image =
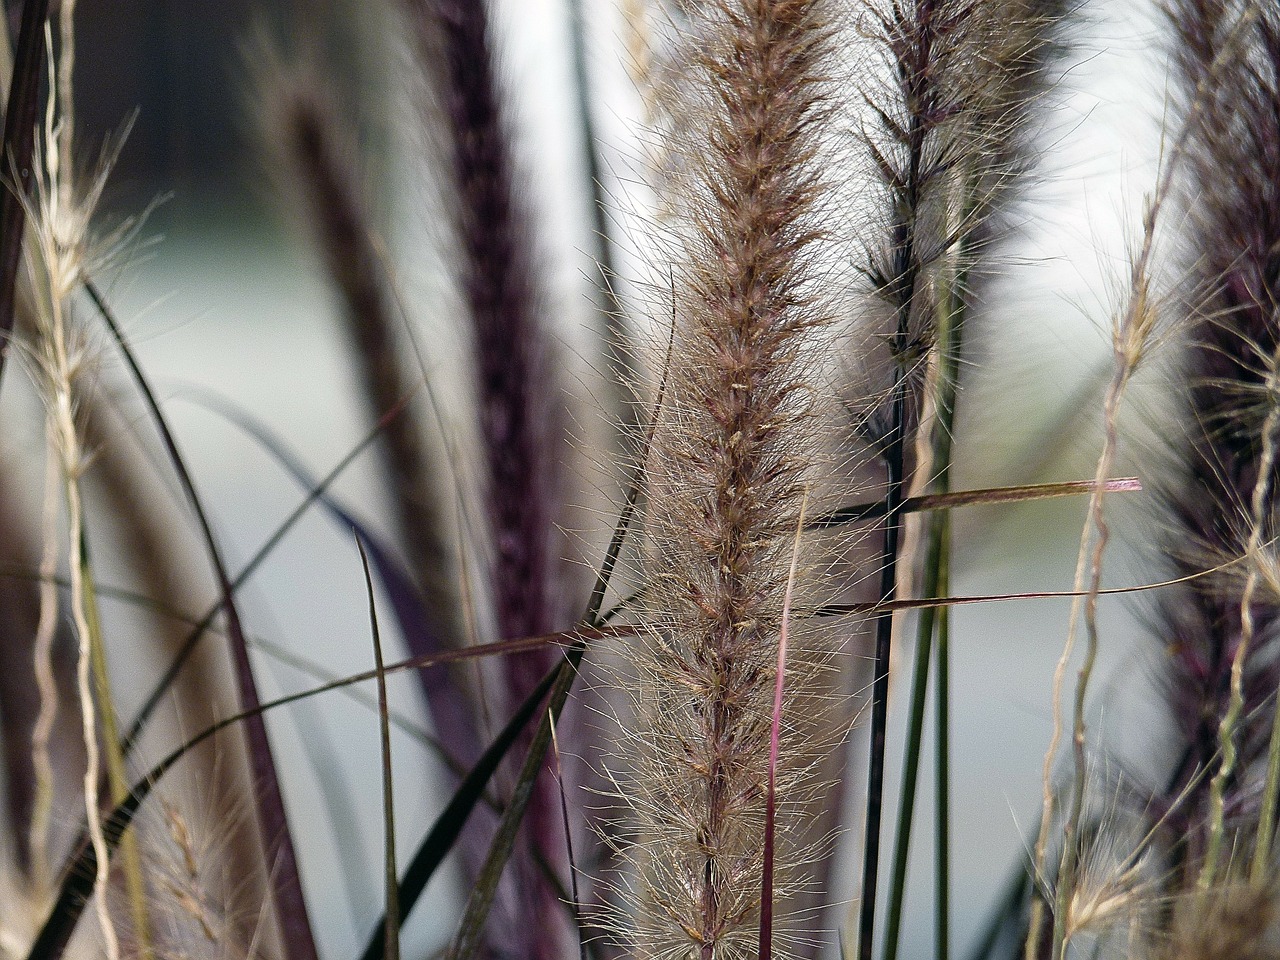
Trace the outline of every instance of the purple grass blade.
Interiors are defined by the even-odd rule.
[[[432,611],[423,605],[411,576],[391,550],[335,496],[325,492],[317,498],[320,504],[338,524],[356,532],[389,599],[409,653],[413,656],[432,656],[446,649]],[[477,729],[469,699],[456,685],[453,674],[447,671],[425,671],[418,674],[438,738],[453,751],[453,757],[463,769],[471,766],[479,755]],[[217,397],[203,395],[198,402],[233,424],[257,442],[305,491],[314,491],[318,484],[284,440],[251,416]]]
[[[264,866],[277,880],[273,892],[287,960],[319,960],[301,883],[301,878],[270,743],[261,712],[251,712],[245,721],[245,735],[249,750],[259,828],[264,846]],[[248,646],[234,598],[234,589],[202,503],[173,434],[148,381],[104,298],[88,277],[84,285],[122,354],[160,434],[170,461],[196,515],[222,597],[238,691],[243,711],[257,711],[261,703],[248,652]]]
[[[798,560],[800,533],[804,528],[804,507],[802,504],[784,598],[780,625],[768,763],[761,889],[759,948],[758,960],[771,960],[772,955],[774,856],[775,842],[776,792],[790,617]]]
[[[111,811],[103,826],[108,854],[114,851],[142,805],[167,772],[189,752],[225,729],[263,715],[269,711],[358,683],[376,680],[379,671],[375,669],[340,678],[322,685],[282,696],[218,721],[176,748],[135,783],[129,795]],[[27,954],[27,960],[60,960],[92,891],[96,869],[96,852],[83,831],[73,846],[56,900]],[[570,633],[517,639],[444,652],[434,657],[414,658],[386,665],[382,672],[388,675],[406,670],[419,670],[486,657],[526,653],[554,646],[582,649],[583,644],[618,632],[587,629]],[[467,803],[473,807],[484,785],[480,783]],[[520,726],[531,717],[537,701],[531,701]],[[382,957],[380,951],[369,960]]]

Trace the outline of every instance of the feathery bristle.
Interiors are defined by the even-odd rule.
[[[1238,879],[1223,883],[1209,890],[1190,893],[1174,901],[1169,931],[1159,935],[1152,946],[1152,960],[1276,960],[1280,953],[1276,940],[1276,911],[1275,890],[1270,887],[1259,888]]]
[[[1187,299],[1192,326],[1185,359],[1187,424],[1179,483],[1165,498],[1177,532],[1170,548],[1175,572],[1188,575],[1225,558],[1247,557],[1251,542],[1269,542],[1275,535],[1275,475],[1262,477],[1265,450],[1276,444],[1262,435],[1274,404],[1274,383],[1280,358],[1280,62],[1280,12],[1273,5],[1197,0],[1171,0],[1167,8],[1175,31],[1178,73],[1189,122],[1185,154],[1192,268]],[[1244,642],[1248,644],[1240,680],[1242,724],[1233,734],[1238,757],[1223,796],[1228,827],[1249,837],[1256,825],[1258,764],[1265,753],[1273,709],[1264,707],[1280,681],[1274,649],[1280,608],[1271,592],[1250,590],[1237,578],[1212,577],[1183,586],[1160,607],[1170,660],[1173,705],[1185,747],[1169,783],[1168,796],[1174,797],[1219,763],[1220,728],[1232,698],[1231,671]],[[1189,834],[1186,854],[1193,863],[1204,851],[1205,788],[1192,791],[1171,821]],[[1262,490],[1262,529],[1256,529],[1254,499]]]
[[[649,469],[646,648],[637,652],[645,672],[636,695],[639,715],[633,750],[639,753],[630,801],[640,822],[633,946],[639,957],[738,958],[756,953],[765,804],[777,644],[796,519],[805,490],[817,485],[812,383],[815,337],[825,315],[806,280],[820,231],[812,218],[819,188],[816,126],[823,117],[831,8],[814,0],[720,0],[692,7],[687,75],[699,83],[678,85],[664,109],[688,112],[691,140],[675,143],[689,181],[673,185],[683,232],[677,244],[676,320],[667,394],[655,430]],[[798,770],[808,757],[802,736],[814,718],[796,716],[792,706],[808,685],[807,669],[795,657],[789,678],[779,786],[776,916],[795,890]]]

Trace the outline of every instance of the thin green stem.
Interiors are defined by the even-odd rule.
[[[385,896],[384,925],[385,945],[384,960],[400,960],[400,915],[395,835],[394,799],[390,734],[390,713],[388,703],[385,665],[376,608],[374,589],[367,551],[358,535],[356,541],[360,556],[368,598],[372,642],[374,647],[382,771],[383,812],[384,826],[384,886]]]
[[[936,960],[948,960],[950,945],[950,790],[950,607],[942,606],[937,616],[936,733],[935,756],[935,880]],[[966,235],[958,250],[956,275],[945,290],[939,320],[940,353],[938,418],[933,437],[934,447],[935,488],[939,494],[950,494],[953,441],[967,303],[964,294],[968,287],[972,236]],[[939,511],[932,516],[930,550],[935,537],[938,545],[935,579],[930,597],[950,596],[951,546],[951,511]],[[966,223],[974,214],[973,199],[970,195],[961,218]]]
[[[1256,887],[1265,882],[1271,871],[1272,855],[1277,807],[1277,799],[1280,794],[1280,723],[1273,708],[1272,730],[1269,741],[1267,774],[1260,808],[1258,831],[1251,868],[1250,880]]]
[[[870,960],[874,944],[874,930],[881,827],[893,618],[892,609],[884,609],[877,615],[876,630],[867,810],[864,843],[863,881],[857,957],[861,960]],[[886,460],[887,474],[886,521],[882,544],[880,596],[891,603],[897,599],[897,564],[902,517],[903,481],[902,474],[904,447],[903,437],[906,384],[904,372],[899,366],[895,378],[892,434]]]
[[[887,917],[884,954],[885,960],[896,960],[905,892],[913,819],[934,635],[942,608],[926,606],[919,614],[914,670],[902,784]],[[939,360],[937,374],[937,413],[932,437],[934,477],[932,487],[936,495],[950,492],[953,426],[965,305],[960,293],[966,272],[962,266],[953,282],[945,284],[939,298],[937,316]],[[944,597],[942,574],[948,567],[948,511],[935,511],[930,516],[921,597],[927,599]],[[940,937],[945,941],[945,907],[939,905]],[[967,251],[962,247],[958,254],[962,263]]]
[[[936,654],[938,668],[935,683],[936,707],[936,766],[935,785],[936,805],[935,854],[935,880],[936,960],[949,960],[950,950],[950,766],[950,670],[950,607],[941,607],[938,616]],[[939,573],[938,590],[943,597],[949,593],[951,532],[950,516],[944,513],[942,521],[942,550]]]
[[[904,767],[889,893],[884,952],[884,960],[896,960],[905,892],[924,720],[933,635],[939,608],[929,607],[921,610],[919,615]],[[935,597],[938,587],[941,541],[931,530],[921,593],[927,597]],[[931,529],[946,513],[935,513]]]
[[[880,598],[891,603],[897,599],[897,568],[903,519],[902,508],[906,495],[905,478],[907,379],[908,352],[912,307],[921,265],[916,252],[916,218],[919,203],[920,175],[926,132],[921,116],[913,110],[909,125],[908,170],[900,202],[901,213],[893,231],[893,277],[890,296],[896,315],[896,328],[892,341],[894,376],[891,397],[891,417],[882,457],[885,467],[885,519],[881,555]],[[873,954],[879,860],[893,621],[892,611],[885,609],[876,618],[867,804],[858,955],[859,960],[870,960]]]

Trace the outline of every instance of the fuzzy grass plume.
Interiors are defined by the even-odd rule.
[[[1276,631],[1280,624],[1280,597],[1269,583],[1276,531],[1277,386],[1280,382],[1280,58],[1280,12],[1273,5],[1199,0],[1174,0],[1167,7],[1177,40],[1175,64],[1189,119],[1186,153],[1190,267],[1186,294],[1191,324],[1185,359],[1185,430],[1178,481],[1167,494],[1173,570],[1183,575],[1238,557],[1242,564],[1185,585],[1166,598],[1160,611],[1169,657],[1171,702],[1182,746],[1167,785],[1167,799],[1187,795],[1171,814],[1176,888],[1209,887],[1227,870],[1228,851],[1251,852],[1252,869],[1236,863],[1259,884],[1271,877],[1274,798],[1266,810],[1263,795],[1275,778],[1267,762],[1277,686]]]
[[[691,9],[685,75],[665,109],[689,112],[698,137],[677,145],[690,172],[672,208],[685,212],[678,257],[668,397],[658,416],[650,460],[646,607],[636,730],[624,749],[640,754],[630,796],[639,821],[632,946],[639,957],[739,958],[773,947],[758,943],[766,790],[778,641],[794,531],[805,490],[818,486],[811,374],[815,340],[825,317],[807,282],[820,229],[813,216],[820,186],[817,157],[832,9],[818,0],[716,0]],[[795,795],[808,724],[793,708],[807,672],[792,652],[778,788],[779,857],[775,903],[784,911],[794,882]]]
[[[466,868],[471,835],[502,818],[454,942],[456,957],[561,958],[584,914],[562,902],[566,840],[580,818],[575,785],[540,780],[544,692],[558,718],[588,638],[633,636],[635,726],[620,735],[622,790],[636,828],[610,837],[627,862],[616,925],[639,960],[728,960],[815,955],[821,935],[807,860],[828,823],[812,816],[828,745],[824,642],[814,614],[879,614],[859,960],[895,960],[900,933],[925,921],[906,909],[906,872],[933,638],[946,665],[946,612],[921,615],[893,871],[878,903],[880,791],[894,765],[888,696],[893,611],[948,601],[949,531],[951,436],[964,359],[961,324],[983,305],[975,289],[1030,155],[1029,117],[1067,0],[854,0],[863,29],[846,24],[840,0],[627,0],[623,13],[646,30],[669,13],[670,32],[634,53],[661,144],[654,161],[657,228],[670,234],[655,318],[674,324],[652,436],[580,633],[556,635],[574,606],[554,525],[561,512],[564,446],[553,329],[539,294],[544,267],[525,208],[490,3],[473,0],[397,0],[429,85],[441,198],[453,220],[451,260],[473,361],[461,408],[475,415],[476,499],[459,505],[490,564],[475,624],[510,641],[447,656],[538,650],[483,673],[503,687],[491,702],[449,679],[469,723],[442,723],[440,687],[428,689],[437,740],[464,765],[476,761],[405,870],[406,913],[451,851]],[[1169,0],[1188,132],[1179,142],[1191,198],[1187,435],[1169,497],[1176,574],[1199,575],[1168,592],[1162,608],[1183,752],[1155,799],[1129,790],[1101,811],[1087,782],[1084,709],[1091,665],[1076,686],[1076,723],[1066,721],[1067,654],[1054,698],[1058,735],[1074,734],[1076,763],[1061,788],[1047,781],[1026,957],[1079,956],[1092,948],[1153,957],[1275,956],[1273,840],[1280,783],[1280,735],[1273,725],[1280,595],[1275,502],[1280,446],[1280,13],[1263,0]],[[79,314],[91,298],[118,332],[94,284],[90,221],[101,181],[70,178],[69,68],[56,74],[47,123],[32,123],[31,171],[0,205],[0,234],[26,233],[38,324],[28,351],[46,394],[53,438],[42,626],[10,617],[25,677],[34,634],[46,683],[37,697],[1,677],[0,731],[8,767],[13,804],[12,838],[30,837],[21,920],[0,916],[0,953],[24,954],[36,897],[62,867],[55,821],[73,797],[98,835],[100,918],[121,936],[109,952],[147,952],[107,861],[127,861],[115,827],[96,824],[106,791],[119,798],[123,773],[100,774],[55,753],[112,746],[110,687],[87,646],[76,692],[46,654],[69,608],[83,638],[96,633],[78,484],[97,443],[83,430],[94,355]],[[384,269],[342,127],[314,77],[280,95],[270,132],[290,152],[324,259],[351,321],[353,361],[385,440],[400,542],[418,575],[428,618],[463,620],[453,539],[430,508],[450,499],[411,420],[387,421],[414,389]],[[870,155],[859,313],[873,324],[846,365],[871,371],[854,442],[876,500],[832,504],[825,395],[837,394],[827,321],[844,292],[827,240],[847,223],[831,145],[852,140],[834,105],[846,67],[862,71]],[[268,875],[258,853],[212,852],[198,839],[217,818],[163,810],[177,870],[154,865],[158,820],[142,831],[146,896],[161,955],[193,943],[253,955],[261,928],[280,927],[286,952],[304,957],[311,947],[288,931],[304,917],[294,866],[281,862],[291,893],[267,925],[222,907],[216,868]],[[1076,587],[1093,658],[1105,522],[1100,508],[1118,443],[1118,404],[1156,329],[1152,207],[1124,309],[1114,321],[1116,377],[1107,396],[1106,435]],[[938,672],[937,958],[947,958],[947,673]],[[599,612],[640,489],[649,500],[639,593]],[[218,571],[246,707],[258,702],[226,571],[167,426],[162,428]],[[69,877],[31,956],[57,960],[79,915],[92,869]],[[834,523],[803,523],[804,508],[881,524],[886,537],[869,560]],[[841,538],[830,567],[880,589],[879,603],[840,603],[846,584],[819,578],[829,538]],[[902,518],[930,509],[922,584],[908,594],[911,545]],[[471,707],[498,715],[524,701],[487,749]],[[557,749],[592,755],[580,724],[557,725]],[[5,147],[21,162],[24,101],[11,107]],[[364,951],[374,959],[399,935],[393,908]],[[158,510],[136,547],[159,558],[166,526]],[[71,607],[53,589],[59,554],[70,554]],[[39,706],[42,728],[85,722],[74,738],[27,734]],[[392,888],[398,840],[389,824],[384,865]],[[261,775],[269,767],[261,725],[251,749]],[[1011,896],[1006,918],[1027,907],[1029,880]],[[608,872],[594,851],[577,848],[584,871]],[[264,840],[288,827],[283,813],[267,812]],[[111,500],[125,523],[148,506]],[[994,502],[999,491],[964,491],[967,502]],[[858,870],[831,857],[810,872]],[[155,784],[149,778],[125,809],[129,817]],[[125,348],[159,423],[161,411]],[[502,922],[484,925],[495,894]],[[3,533],[15,549],[28,530]]]

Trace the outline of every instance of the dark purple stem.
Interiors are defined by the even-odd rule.
[[[30,192],[38,99],[44,54],[43,32],[48,13],[49,0],[25,0],[18,36],[12,80],[4,120],[0,178],[6,186],[0,190],[0,374],[2,374],[14,325],[16,280],[20,261],[25,217],[24,199]]]
[[[473,328],[480,428],[487,468],[487,502],[494,553],[492,585],[499,636],[517,637],[554,630],[564,615],[551,602],[554,567],[552,548],[554,502],[558,495],[557,462],[561,432],[549,359],[549,339],[538,314],[528,222],[517,201],[509,137],[502,111],[486,4],[477,0],[405,0],[423,42],[424,62],[432,72],[448,126],[450,158],[455,186],[462,291]],[[563,946],[548,919],[561,911],[555,891],[531,869],[520,881],[527,916],[522,921],[526,955],[547,960],[559,957]],[[549,781],[543,781],[531,800],[526,829],[547,862],[562,865],[564,844],[559,840],[555,798]],[[506,662],[510,701],[519,702],[538,681],[551,661],[526,658]]]

